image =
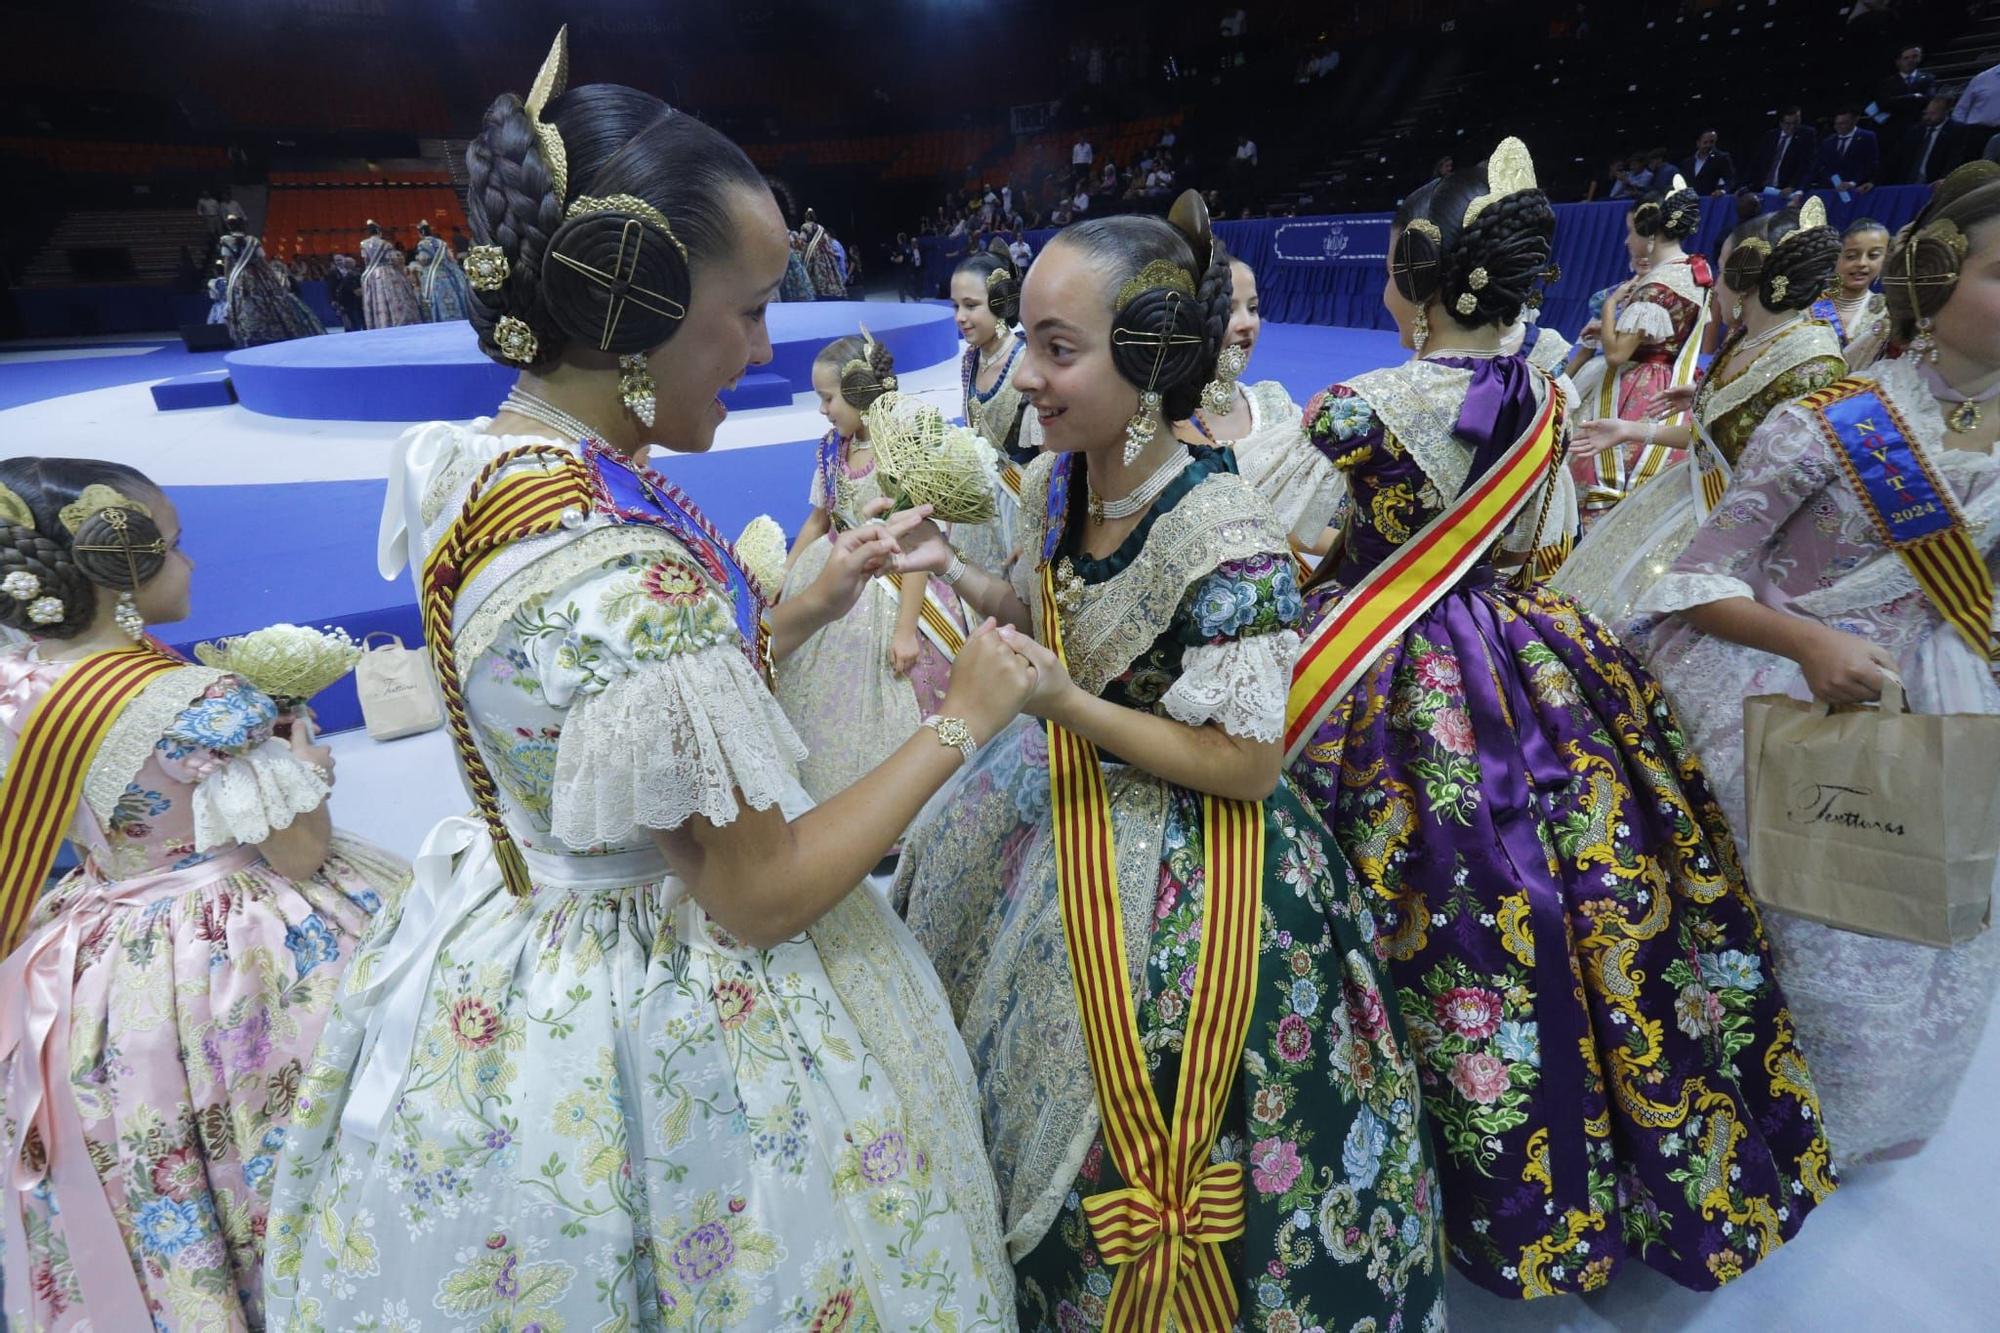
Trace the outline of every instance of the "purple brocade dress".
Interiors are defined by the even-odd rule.
[[[1631,1256],[1692,1288],[1710,1289],[1738,1276],[1788,1239],[1836,1185],[1815,1094],[1725,820],[1661,690],[1606,629],[1553,589],[1515,589],[1482,563],[1389,646],[1318,730],[1292,770],[1381,904],[1382,950],[1418,1055],[1443,1178],[1448,1245],[1461,1270],[1485,1288],[1515,1298],[1597,1289]],[[1334,612],[1346,590],[1417,532],[1529,425],[1550,383],[1518,357],[1419,361],[1335,385],[1306,411],[1309,436],[1347,476],[1350,508],[1330,579],[1307,593],[1309,625]]]

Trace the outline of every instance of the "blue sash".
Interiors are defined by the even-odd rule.
[[[1850,340],[1842,320],[1831,298],[1824,296],[1814,302],[1809,312],[1812,319],[1829,324],[1836,334],[1840,348],[1844,352]]]

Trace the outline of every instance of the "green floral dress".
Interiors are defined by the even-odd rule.
[[[1256,986],[1248,1036],[1215,1153],[1248,1169],[1248,1232],[1225,1247],[1245,1328],[1274,1329],[1443,1326],[1440,1201],[1410,1048],[1378,974],[1375,917],[1343,861],[1330,858],[1326,830],[1287,781],[1265,802],[1265,853]],[[976,1067],[1025,1329],[1104,1328],[1112,1280],[1080,1210],[1084,1199],[1125,1185],[1105,1147],[1071,979],[1056,886],[1045,729],[1024,721],[989,745],[911,833],[897,881],[914,931],[937,964]],[[1125,706],[1266,741],[1278,736],[1302,603],[1281,529],[1224,451],[1202,450],[1117,553],[1104,560],[1065,557],[1084,589],[1064,628],[1072,673],[1085,688]],[[1104,755],[1139,1030],[1156,1094],[1170,1118],[1202,933],[1204,852],[1201,797]],[[1028,469],[1023,515],[1044,513],[1052,457]],[[1017,574],[1017,589],[1035,606],[1031,570]],[[1026,550],[1040,550],[1041,534],[1030,518]]]

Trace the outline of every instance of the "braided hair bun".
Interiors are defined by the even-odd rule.
[[[1492,189],[1486,163],[1428,182],[1405,199],[1391,226],[1397,233],[1391,257],[1391,277],[1399,293],[1420,307],[1439,300],[1455,323],[1468,328],[1513,324],[1536,294],[1550,269],[1555,218],[1546,193],[1538,188],[1517,189],[1490,200],[1468,221],[1463,220],[1468,207]]]
[[[829,344],[814,358],[817,365],[831,366],[837,376],[840,398],[858,411],[864,412],[885,394],[895,390],[894,355],[887,346],[871,337],[849,335]]]
[[[107,486],[136,501],[158,489],[136,469],[99,460],[21,457],[0,461],[0,485],[13,497],[0,496],[0,624],[44,638],[72,639],[93,624],[98,608],[98,589],[131,592],[158,574],[167,560],[160,528],[152,517],[134,510],[119,510],[114,517],[99,511],[88,514],[72,535],[61,519],[62,508],[76,503],[91,486]],[[59,604],[60,617],[53,619],[44,618]],[[20,523],[22,507],[33,524]]]
[[[1827,289],[1834,279],[1841,250],[1840,234],[1828,225],[1793,230],[1776,243],[1767,262],[1763,264],[1757,287],[1758,300],[1767,308],[1774,311],[1807,310]]]
[[[1636,206],[1632,215],[1634,232],[1643,238],[1663,238],[1677,241],[1691,235],[1698,229],[1700,221],[1700,196],[1693,190],[1684,186],[1648,197]]]
[[[1970,243],[1966,233],[1973,227],[2000,218],[2000,164],[1979,160],[1960,166],[1935,186],[1931,200],[1915,220],[1897,235],[1883,272],[1883,288],[1896,342],[1907,344],[1917,335],[1919,320],[1933,318],[1952,297]]]

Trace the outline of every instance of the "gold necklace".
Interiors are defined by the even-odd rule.
[[[1981,405],[1973,400],[1967,399],[1959,403],[1946,417],[1946,426],[1953,432],[1959,434],[1970,434],[1978,429],[1981,419]]]

